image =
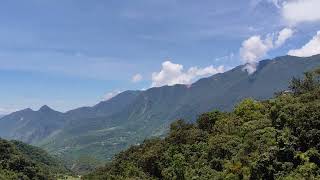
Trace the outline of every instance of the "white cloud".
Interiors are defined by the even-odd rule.
[[[256,66],[259,61],[261,57],[265,56],[268,51],[273,47],[272,41],[270,37],[268,37],[262,41],[261,36],[253,36],[246,40],[242,43],[242,47],[240,49],[240,55],[243,61],[246,65],[244,68],[249,74],[251,74],[256,71]]]
[[[121,93],[123,91],[117,90],[110,92],[106,94],[103,98],[104,102],[105,101],[109,100]]]
[[[320,54],[320,31],[318,31],[316,35],[306,44],[301,48],[300,49],[290,50],[288,53],[288,55],[296,56],[301,57],[306,57],[318,54]]]
[[[235,58],[235,54],[234,53],[230,53],[229,55],[224,56],[215,58],[215,61],[218,62],[222,62],[233,61]]]
[[[241,53],[241,57],[248,63],[256,62],[260,57],[265,55],[268,50],[272,48],[272,42],[269,37],[264,40],[261,39],[261,36],[253,36],[243,42],[242,44]]]
[[[251,0],[251,4],[254,8],[255,7],[260,4],[262,3],[269,2],[267,3],[272,3],[275,7],[280,8],[281,8],[281,4],[286,0]]]
[[[286,41],[287,40],[291,37],[292,37],[292,36],[294,32],[292,29],[288,28],[285,28],[279,32],[278,38],[275,43],[275,46],[278,47],[282,46]]]
[[[250,74],[251,74],[256,71],[256,67],[259,61],[271,50],[279,47],[283,45],[293,34],[293,30],[288,28],[283,28],[278,34],[276,40],[274,40],[274,35],[272,34],[268,34],[263,40],[260,35],[252,36],[246,40],[242,43],[242,47],[240,49],[240,55],[242,60],[245,65],[244,70],[245,70]]]
[[[141,74],[137,73],[139,74],[135,74],[132,78],[131,81],[134,83],[140,82],[143,78]]]
[[[6,115],[11,113],[17,111],[17,109],[7,108],[0,108],[0,115]]]
[[[320,5],[320,1],[318,0],[287,0],[285,1],[281,1],[282,3],[280,8],[281,8],[282,15],[285,21],[290,24],[293,25],[304,22],[311,22],[320,21],[320,11],[319,9]]]
[[[170,85],[181,84],[189,84],[193,82],[199,78],[224,72],[224,67],[222,66],[215,68],[213,66],[209,66],[204,68],[192,67],[188,69],[189,70],[184,72],[184,70],[183,65],[179,64],[175,64],[169,61],[166,61],[162,63],[162,68],[160,72],[154,72],[152,75],[152,87],[157,87],[167,85],[172,86]]]
[[[280,8],[281,0],[268,0],[271,2],[277,7]]]

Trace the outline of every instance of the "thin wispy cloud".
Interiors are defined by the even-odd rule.
[[[136,74],[132,77],[131,82],[136,83],[140,82],[143,78],[143,76],[142,75],[138,73],[139,74]]]
[[[0,107],[0,115],[7,115],[18,110],[19,109],[10,108]]]
[[[17,54],[12,52],[0,52],[0,69],[9,70],[33,71],[42,73],[61,74],[78,77],[105,80],[111,80],[121,79],[120,77],[130,76],[128,70],[135,66],[129,62],[120,62],[117,58],[101,57],[92,57],[79,53],[75,53],[71,54],[67,53],[49,52],[43,52],[25,52]],[[120,68],[122,73],[115,77],[114,74],[118,73]]]
[[[102,100],[105,101],[107,101],[111,99],[121,93],[123,91],[118,90],[114,90],[114,91],[109,92],[105,94]]]

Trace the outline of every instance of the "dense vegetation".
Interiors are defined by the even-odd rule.
[[[50,156],[44,151],[38,148],[16,141],[9,141],[0,139],[0,180],[9,180],[24,179],[22,180],[34,179],[41,180],[56,179],[58,174],[64,174],[68,173],[67,169],[63,167],[62,163],[61,163],[56,159]]]
[[[320,70],[306,73],[304,78],[300,79],[294,78],[291,83],[288,91],[277,93],[275,98],[261,102],[250,99],[246,99],[236,106],[233,112],[226,112],[214,111],[200,115],[194,125],[181,120],[172,123],[168,136],[163,139],[152,139],[144,141],[141,145],[134,146],[116,156],[112,162],[85,177],[85,179],[173,179],[181,180],[186,179],[316,179],[320,178],[320,85],[319,80]]]
[[[310,57],[300,57],[284,56],[269,60],[260,61],[256,72],[250,76],[243,70],[243,66],[239,66],[229,71],[199,80],[191,85],[180,85],[151,88],[144,91],[126,91],[107,101],[103,101],[93,107],[83,107],[64,113],[57,112],[45,105],[37,111],[27,109],[13,113],[0,119],[0,136],[7,139],[14,139],[38,146],[46,150],[50,153],[68,159],[73,170],[85,172],[100,164],[99,160],[104,161],[110,161],[114,155],[134,144],[140,143],[147,137],[167,135],[170,124],[175,120],[181,118],[187,121],[192,121],[201,113],[217,109],[224,111],[231,111],[235,105],[245,98],[252,97],[257,100],[264,100],[273,97],[274,92],[286,89],[290,80],[294,76],[301,77],[305,71],[309,71],[320,65],[320,54]]]

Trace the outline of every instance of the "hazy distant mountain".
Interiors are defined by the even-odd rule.
[[[59,129],[63,127],[65,120],[62,113],[53,110],[47,106],[42,106],[38,111],[34,111],[30,109],[25,109],[11,114],[1,118],[0,121],[0,136],[5,138],[12,139],[17,139],[29,143],[34,143],[39,141],[47,137],[54,132]]]
[[[140,91],[128,91],[121,93],[115,97],[107,101],[103,101],[92,107],[83,107],[66,112],[65,115],[66,119],[70,120],[75,119],[80,119],[94,117],[103,117],[119,112],[125,107],[133,101],[140,93]]]
[[[152,88],[145,91],[127,91],[109,100],[92,107],[85,107],[70,111],[63,114],[50,110],[48,114],[38,111],[33,111],[29,109],[15,113],[0,119],[0,135],[9,138],[19,139],[27,142],[31,142],[41,146],[53,153],[62,154],[76,158],[82,155],[92,155],[101,159],[109,159],[116,153],[132,144],[139,143],[146,137],[164,135],[169,124],[174,120],[181,118],[192,121],[199,114],[213,109],[230,110],[233,108],[234,104],[245,98],[250,97],[258,99],[263,99],[270,98],[276,92],[286,89],[291,78],[295,76],[301,76],[304,72],[312,69],[320,65],[320,55],[308,58],[302,58],[286,56],[260,62],[257,70],[254,74],[250,75],[243,71],[243,66],[239,66],[227,72],[202,79],[189,86],[183,85],[167,86],[156,88]],[[44,131],[47,127],[49,130]]]
[[[15,112],[7,116],[3,116],[0,120],[0,137],[11,139],[15,139],[23,141],[28,143],[35,144],[44,139],[58,132],[61,128],[65,126],[66,122],[78,119],[94,117],[104,117],[122,110],[122,108],[132,101],[139,93],[139,91],[127,91],[108,101],[104,101],[92,107],[83,107],[64,113],[59,112],[52,109],[46,105],[41,107],[38,111],[34,111],[30,108]]]

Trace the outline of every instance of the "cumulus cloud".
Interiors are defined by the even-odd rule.
[[[121,93],[123,91],[116,90],[111,92],[110,92],[104,95],[103,100],[106,101],[111,99]]]
[[[281,2],[281,7],[280,5],[282,15],[285,21],[292,25],[293,25],[304,22],[311,22],[320,21],[320,11],[319,9],[320,5],[320,1],[318,0],[287,0],[283,1],[277,0],[279,5],[279,1]]]
[[[279,32],[278,38],[275,43],[275,46],[278,47],[282,46],[289,38],[291,38],[294,32],[292,29],[288,28],[285,28]]]
[[[282,17],[289,26],[296,26],[301,23],[310,22],[308,23],[315,22],[320,22],[320,13],[319,9],[320,5],[320,0],[268,0],[273,2],[281,11]],[[306,57],[314,55],[320,53],[320,31],[318,31],[316,35],[309,42],[299,49],[294,49],[289,51],[288,54],[293,56]],[[293,32],[289,30],[283,30],[283,32],[279,32],[281,33],[284,40],[292,36]],[[282,44],[282,38],[279,38],[279,43],[278,40],[275,44],[277,47],[277,43]]]
[[[253,36],[246,40],[242,43],[242,47],[240,49],[240,55],[243,61],[246,65],[244,68],[249,74],[253,73],[256,69],[256,66],[261,57],[265,56],[268,51],[272,48],[272,41],[269,37],[263,40],[262,38],[261,40],[261,36]]]
[[[152,87],[157,87],[167,85],[171,86],[177,84],[189,84],[193,82],[199,78],[216,74],[224,72],[224,67],[220,66],[216,68],[212,66],[209,66],[204,68],[192,67],[190,68],[186,71],[184,71],[183,65],[179,64],[175,64],[169,61],[166,61],[162,63],[162,68],[160,72],[154,72],[152,75]]]
[[[288,53],[288,55],[296,56],[301,57],[308,57],[313,55],[320,54],[320,31],[317,32],[317,33],[309,42],[299,49],[291,50]]]
[[[284,28],[284,29],[280,31],[275,39],[273,34],[269,34],[264,38],[263,38],[259,35],[252,36],[243,42],[241,47],[240,50],[240,55],[242,60],[245,65],[244,70],[245,70],[250,74],[251,74],[256,71],[256,67],[258,63],[261,59],[263,57],[271,50],[279,47],[283,45],[293,34],[294,33],[292,29],[288,28]]]
[[[141,74],[137,73],[139,74],[135,74],[132,78],[131,81],[134,83],[140,82],[143,78]]]

